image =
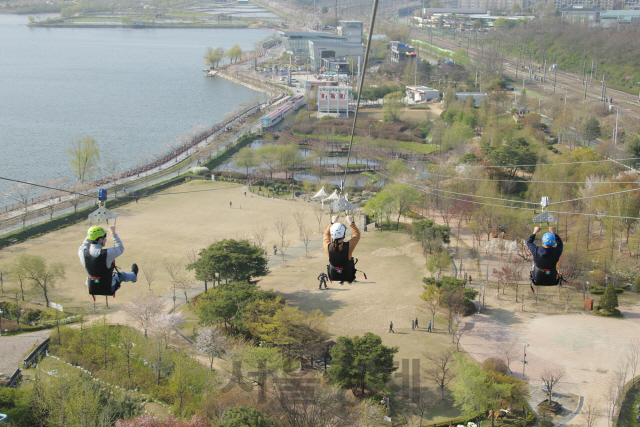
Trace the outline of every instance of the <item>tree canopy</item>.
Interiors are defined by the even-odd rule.
[[[264,276],[268,274],[267,261],[264,255],[264,250],[255,246],[244,240],[240,241],[232,239],[226,239],[215,243],[200,251],[198,259],[193,263],[186,266],[188,270],[195,269],[197,280],[221,280],[250,281],[254,278]]]
[[[348,337],[342,336],[337,339],[336,345],[331,348],[330,353],[332,357],[332,365],[329,371],[332,378],[338,385],[352,387],[359,386],[364,394],[366,384],[381,387],[389,380],[392,373],[398,369],[393,364],[394,355],[398,352],[398,347],[388,347],[383,345],[380,336],[368,332],[362,337]]]

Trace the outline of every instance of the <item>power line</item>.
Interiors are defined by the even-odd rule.
[[[475,178],[445,175],[428,172],[431,175],[445,178],[478,181],[505,182],[524,183],[522,184],[535,183],[558,184],[596,184],[600,185],[605,184],[631,184],[636,182],[610,182],[606,181],[586,182],[555,181],[550,181],[530,180],[520,181],[501,179]],[[408,169],[405,165],[404,168]]]
[[[535,212],[536,209],[518,206],[502,205],[481,202],[442,195],[436,195],[439,197],[471,203],[486,206],[514,209]],[[640,217],[633,217],[609,215],[594,214],[577,212],[565,212],[548,210],[548,212],[556,213],[557,214],[570,215],[593,216],[601,218],[606,218],[627,219],[638,220]],[[432,190],[432,188],[419,186],[390,177],[390,179],[410,186],[426,193],[427,189]],[[507,199],[497,199],[509,202],[512,202]],[[477,196],[473,195],[470,197],[484,197],[482,196]],[[562,203],[561,201],[556,203]]]
[[[466,167],[481,168],[494,168],[498,167],[505,168],[526,167],[547,166],[567,165],[582,164],[590,163],[611,162],[618,162],[628,160],[640,160],[640,158],[625,158],[623,159],[609,159],[590,161],[567,162],[565,163],[541,164],[515,165],[465,165]],[[451,166],[443,166],[444,167],[456,167],[459,165]]]
[[[95,195],[90,195],[74,191],[51,187],[39,184],[36,184],[28,182],[4,177],[0,177],[0,180],[4,180],[17,183],[48,189],[58,191],[64,192],[75,195],[83,196],[89,198],[95,198]],[[192,190],[193,191],[176,192],[153,194],[157,196],[160,195],[160,196],[182,194],[204,192],[213,191],[217,191],[225,188],[212,188],[214,189]],[[136,196],[130,195],[124,196],[119,196],[122,197],[132,198]],[[241,185],[233,186],[228,188],[234,188],[241,187]]]
[[[590,199],[594,198],[607,196],[636,191],[640,191],[640,188],[636,188],[634,189],[624,190],[622,191],[597,195],[574,199],[557,202],[552,202],[548,205],[565,203],[576,201]]]

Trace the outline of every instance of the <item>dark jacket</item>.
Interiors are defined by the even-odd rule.
[[[563,244],[561,238],[557,234],[555,235],[556,243],[556,247],[545,248],[544,246],[536,246],[534,243],[536,236],[535,234],[531,234],[526,243],[533,256],[536,266],[543,267],[538,263],[547,265],[551,264],[555,266],[559,260],[563,250]]]

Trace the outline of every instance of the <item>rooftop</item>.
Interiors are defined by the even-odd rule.
[[[280,31],[280,33],[283,37],[287,37],[314,38],[344,38],[344,36],[340,36],[336,34],[332,33],[318,32],[302,32],[284,31]]]

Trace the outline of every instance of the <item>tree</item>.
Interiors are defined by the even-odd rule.
[[[398,215],[396,229],[399,230],[399,223],[401,215],[406,215],[414,205],[420,202],[420,195],[416,189],[406,184],[396,182],[391,185],[389,190],[393,193]]]
[[[629,157],[636,159],[640,158],[640,135],[636,135],[625,143],[626,149]],[[630,160],[631,164],[635,167],[635,165],[639,160]]]
[[[404,106],[403,100],[405,96],[404,92],[399,91],[390,93],[384,96],[384,102],[383,109],[386,119],[390,121],[400,121],[400,113]]]
[[[254,167],[260,165],[256,158],[256,154],[255,150],[250,147],[243,147],[235,156],[235,164],[242,167],[246,168],[246,173],[248,176],[250,167]]]
[[[218,354],[222,351],[225,338],[216,327],[205,327],[198,330],[196,334],[197,338],[196,349],[210,360],[210,369],[213,370],[213,362]]]
[[[155,280],[157,271],[157,264],[153,261],[143,264],[143,265],[141,269],[148,284],[148,288],[151,293],[151,288],[152,284]]]
[[[132,419],[118,420],[113,427],[146,427],[150,426],[159,427],[208,427],[212,424],[203,417],[194,414],[190,420],[182,420],[178,419],[173,415],[159,419],[150,415],[143,415]]]
[[[215,68],[221,59],[222,59],[220,54],[218,50],[215,50],[211,47],[207,47],[204,55],[205,65],[211,69]]]
[[[547,369],[542,373],[540,378],[545,386],[546,386],[549,398],[549,404],[552,400],[553,389],[557,383],[561,381],[564,377],[565,371],[560,368],[554,369]]]
[[[270,173],[270,179],[273,180],[273,170],[277,164],[279,158],[276,146],[272,145],[266,145],[257,149],[256,153],[260,160],[268,166]]]
[[[172,333],[179,329],[184,324],[186,320],[182,312],[174,313],[156,315],[151,320],[151,324],[150,329],[153,336],[163,341],[166,349],[168,347],[168,340]]]
[[[48,292],[56,286],[58,281],[65,278],[65,267],[63,263],[54,263],[48,266],[45,257],[38,255],[31,255],[23,254],[18,257],[16,264],[16,268],[33,287],[42,291],[46,302],[46,307],[49,308],[49,303]]]
[[[147,337],[148,331],[152,325],[152,319],[162,313],[164,306],[160,296],[150,293],[134,296],[130,302],[126,304],[124,308],[125,312],[144,332],[145,338]]]
[[[617,309],[618,305],[618,299],[616,291],[613,285],[609,284],[606,288],[604,293],[601,298],[599,304],[600,309],[608,311],[613,311]]]
[[[584,127],[583,135],[587,141],[591,142],[595,140],[601,136],[601,129],[600,125],[598,121],[595,117],[592,117],[586,121]]]
[[[441,399],[444,399],[444,389],[453,378],[454,376],[454,358],[452,350],[443,350],[445,351],[433,352],[427,352],[423,353],[424,357],[433,364],[430,367],[423,369],[423,373],[427,376],[427,378],[438,385],[441,389]]]
[[[233,407],[226,411],[222,422],[217,424],[218,427],[273,427],[277,424],[269,417],[260,413],[260,412],[253,408],[248,406],[239,406],[237,407]]]
[[[187,269],[195,269],[197,280],[224,280],[228,283],[229,280],[241,281],[250,281],[254,278],[264,276],[268,274],[267,261],[264,256],[264,250],[259,247],[253,246],[245,240],[240,241],[231,239],[226,239],[215,243],[200,251],[198,260],[194,263],[187,265]]]
[[[20,212],[19,216],[22,222],[22,227],[25,228],[28,216],[30,204],[30,200],[33,201],[31,192],[33,187],[27,184],[21,183],[11,186],[11,191],[10,195],[13,200],[17,203],[19,212]]]
[[[335,346],[331,348],[332,365],[329,370],[330,377],[340,386],[354,387],[359,385],[363,395],[367,384],[382,387],[389,379],[392,373],[398,369],[393,364],[394,354],[398,353],[398,347],[388,347],[383,345],[380,336],[368,332],[362,337],[339,337]]]
[[[235,59],[236,63],[241,57],[243,52],[242,51],[241,47],[237,44],[235,44],[226,52],[226,56],[230,58],[230,59],[232,63]]]
[[[72,145],[66,151],[70,158],[72,171],[81,183],[93,177],[98,170],[98,164],[100,157],[98,141],[92,137],[83,137],[73,141]]]
[[[249,346],[242,353],[241,357],[243,376],[250,380],[253,384],[257,384],[259,388],[259,402],[263,403],[266,399],[266,391],[268,381],[281,371],[283,367],[283,360],[280,354],[280,349],[273,347],[261,347]]]
[[[442,295],[441,304],[447,309],[448,325],[448,332],[453,335],[453,324],[457,314],[464,306],[464,297],[462,288],[453,286],[441,286]]]
[[[245,307],[252,302],[259,299],[268,299],[272,300],[278,298],[275,292],[259,290],[256,284],[247,282],[238,282],[234,281],[229,283],[225,283],[213,289],[210,289],[199,297],[196,306],[196,310],[203,324],[225,321],[225,327],[229,324],[237,326],[243,324],[243,315]]]
[[[434,284],[429,285],[424,285],[425,290],[420,296],[421,299],[426,302],[428,310],[432,313],[432,328],[436,329],[435,328],[435,315],[438,309],[442,295],[441,290]]]
[[[453,356],[456,362],[455,370],[456,376],[456,381],[452,387],[452,391],[455,403],[454,406],[460,407],[463,416],[470,416],[487,410],[492,407],[496,407],[500,398],[509,396],[513,385],[511,384],[495,384],[490,381],[486,372],[477,365],[471,361],[464,360],[460,355],[454,354]]]

